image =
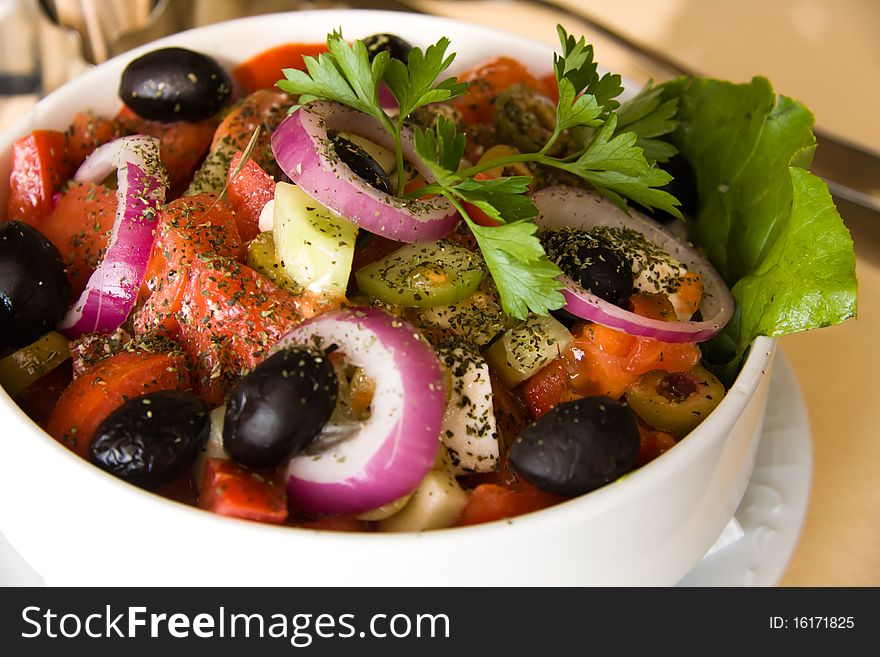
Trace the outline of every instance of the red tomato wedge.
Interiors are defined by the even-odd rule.
[[[124,106],[117,116],[117,121],[130,133],[150,135],[159,139],[161,158],[167,169],[172,187],[188,180],[191,176],[195,168],[207,151],[215,134],[216,122],[212,119],[196,122],[181,121],[165,123],[143,119]]]
[[[94,183],[73,181],[49,215],[41,222],[40,230],[57,248],[64,263],[71,287],[70,296],[72,302],[79,298],[91,275],[103,258],[114,223],[117,204],[115,191]]]
[[[493,483],[479,484],[470,494],[469,501],[458,520],[457,525],[462,526],[485,523],[513,517],[546,508],[560,502],[565,499],[542,491],[520,479],[511,487]]]
[[[67,141],[66,135],[62,132],[51,130],[36,130],[13,143],[10,180],[10,191],[7,208],[7,219],[22,221],[40,229],[42,220],[51,212],[53,205],[53,195],[70,176],[74,170],[66,155]]]
[[[135,330],[141,334],[149,334],[155,331],[171,336],[177,333],[177,314],[180,310],[183,291],[189,270],[197,259],[204,258],[222,257],[240,261],[244,259],[245,251],[238,232],[235,215],[230,205],[210,194],[202,194],[178,199],[168,204],[161,213],[157,235],[141,291],[141,298],[147,300],[134,314]]]
[[[246,469],[229,460],[209,458],[206,462],[198,504],[202,508],[222,515],[268,523],[279,524],[283,523],[287,517],[286,491],[284,486],[258,473]]]
[[[567,362],[564,358],[556,358],[521,385],[520,392],[533,419],[538,419],[558,404],[580,398],[573,390]]]
[[[67,131],[67,154],[72,165],[77,167],[99,146],[121,136],[124,130],[118,121],[98,116],[90,112],[80,112],[75,114],[72,122]]]
[[[191,267],[182,296],[179,341],[194,362],[196,389],[209,405],[219,405],[230,388],[245,373],[267,356],[271,348],[289,329],[303,318],[302,305],[299,298],[280,288],[252,269],[233,261],[217,259],[209,261],[197,260]]]
[[[314,56],[327,51],[326,43],[291,43],[281,45],[262,52],[240,64],[233,69],[233,76],[247,92],[253,92],[260,89],[274,88],[276,83],[284,77],[282,72],[283,68],[306,70],[303,56]]]
[[[275,181],[253,160],[248,159],[237,174],[233,176],[241,161],[242,152],[238,151],[233,157],[230,165],[228,177],[227,198],[229,203],[234,210],[239,234],[244,242],[250,241],[260,233],[259,220],[262,209],[274,197]]]
[[[189,371],[185,357],[178,353],[122,352],[99,362],[74,381],[64,390],[47,423],[46,430],[51,436],[81,456],[87,458],[89,446],[95,431],[104,419],[127,400],[145,394],[161,390],[190,389]]]

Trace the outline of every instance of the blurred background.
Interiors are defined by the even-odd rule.
[[[249,0],[0,0],[0,131],[6,127],[46,93],[107,58],[167,34],[236,17],[277,11],[348,7],[417,11],[465,19],[556,44],[556,22],[595,43],[599,62],[639,83],[685,70],[744,82],[754,75],[767,75],[778,92],[801,100],[814,112],[818,129],[870,153],[880,152],[880,124],[877,107],[880,96],[880,2],[873,0],[560,0],[367,0],[362,2]],[[880,372],[880,313],[875,302],[880,292],[880,215],[843,202],[838,206],[855,238],[860,284],[860,317],[841,326],[783,339],[783,347],[797,374],[807,403],[813,434],[814,464],[813,487],[803,535],[782,583],[786,585],[880,585],[880,478],[875,472],[880,456],[876,427],[880,425],[880,393],[876,372]],[[880,207],[880,179],[851,160],[847,164],[869,178],[862,190]],[[651,52],[653,59],[632,51],[619,37]]]

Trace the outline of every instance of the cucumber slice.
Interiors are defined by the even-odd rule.
[[[301,287],[324,297],[345,297],[353,259],[357,227],[311,198],[297,186],[279,182],[276,186],[273,219],[273,232],[277,260],[293,281]]]
[[[301,288],[290,277],[277,261],[274,237],[272,232],[262,232],[249,243],[248,242],[245,264],[264,275],[275,284],[295,294],[300,294]]]
[[[432,469],[421,483],[407,504],[398,512],[377,524],[380,532],[411,532],[445,528],[454,524],[468,502],[468,495],[462,489],[452,474]]]
[[[552,360],[558,357],[566,350],[573,338],[569,331],[553,317],[530,315],[525,322],[507,331],[483,353],[487,361],[508,388],[512,388],[534,375]]]
[[[408,307],[426,307],[451,305],[468,297],[477,289],[485,275],[485,267],[480,255],[445,240],[432,243],[407,245],[382,259],[359,269],[355,274],[360,291],[383,302]]]

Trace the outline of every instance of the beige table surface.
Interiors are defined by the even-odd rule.
[[[769,77],[779,92],[801,99],[813,110],[822,129],[880,151],[880,122],[877,109],[880,99],[880,1],[864,0],[556,0],[569,7],[592,12],[609,25],[701,72],[742,82],[759,73]],[[804,531],[782,585],[880,585],[880,442],[877,438],[880,421],[880,349],[876,346],[880,335],[880,243],[857,239],[860,317],[841,326],[783,339],[783,347],[795,369],[808,405],[813,434],[814,479]],[[411,0],[424,9],[502,28],[553,43],[558,13],[502,0]],[[200,23],[233,16],[254,2],[210,0]],[[638,72],[615,65],[613,47],[596,38],[598,59],[634,77]],[[0,130],[29,105],[0,103]],[[572,32],[580,28],[571,21],[565,21]],[[875,239],[880,233],[875,226],[869,228]]]

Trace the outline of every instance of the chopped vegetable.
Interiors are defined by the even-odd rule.
[[[276,185],[273,212],[273,233],[277,260],[290,278],[298,285],[320,298],[335,299],[344,299],[351,270],[357,230],[355,225],[314,201],[297,186],[284,183]]]
[[[446,306],[462,301],[476,291],[485,274],[483,262],[478,254],[443,239],[430,244],[408,245],[389,255],[358,270],[356,276],[359,290],[383,302],[408,307],[423,307]]]
[[[67,139],[64,133],[51,130],[36,130],[13,143],[9,193],[6,219],[17,220],[39,227],[43,219],[51,212],[53,205],[53,196],[70,175],[72,167],[66,156]]]
[[[288,511],[283,486],[260,474],[246,469],[229,460],[209,458],[206,463],[198,503],[200,507],[221,515],[274,524],[280,524],[286,520]]]
[[[97,427],[110,413],[129,399],[151,392],[162,390],[187,390],[190,385],[188,364],[184,356],[178,353],[124,351],[97,364],[71,383],[63,392],[46,425],[46,431],[54,438],[81,456],[87,457],[90,443]]]

